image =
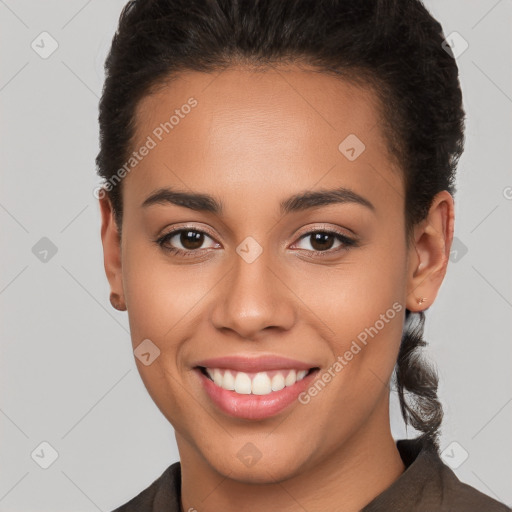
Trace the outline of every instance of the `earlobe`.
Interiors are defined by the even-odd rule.
[[[446,273],[453,236],[454,220],[454,207],[453,198],[449,192],[445,190],[438,193],[433,200],[427,218],[416,226],[414,236],[414,241],[409,253],[407,308],[412,311],[422,311],[428,308],[434,301]]]
[[[126,306],[123,300],[121,300],[121,299],[117,293],[111,292],[110,297],[110,302],[112,306],[113,307],[117,310],[122,311],[126,311]]]
[[[121,247],[121,242],[117,225],[115,221],[112,205],[109,197],[106,195],[99,199],[100,210],[102,222],[101,227],[101,236],[103,248],[105,273],[111,287],[110,301],[113,307],[121,311],[126,310],[122,280]]]

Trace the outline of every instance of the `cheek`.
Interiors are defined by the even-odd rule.
[[[151,362],[147,365],[136,357],[136,364],[142,380],[149,394],[164,416],[175,425],[179,425],[182,417],[186,417],[186,405],[190,399],[185,389],[180,383],[180,350],[190,334],[190,322],[194,322],[199,309],[197,305],[208,290],[206,286],[201,285],[203,279],[196,279],[192,285],[190,281],[191,270],[185,272],[178,267],[169,265],[163,256],[142,241],[126,236],[126,245],[123,249],[123,285],[128,307],[128,317],[133,350],[148,340],[158,348],[158,353],[150,343]]]
[[[335,339],[346,340],[353,337],[373,325],[391,308],[386,319],[395,319],[397,306],[393,310],[393,304],[398,303],[404,308],[406,277],[406,253],[390,241],[381,242],[376,241],[348,252],[338,264],[329,266],[301,264],[302,269],[294,268],[285,278],[297,294],[325,325],[326,331]]]
[[[163,346],[168,346],[166,340],[179,338],[179,330],[182,324],[189,323],[198,312],[197,306],[212,287],[204,274],[198,266],[185,265],[179,266],[170,264],[163,253],[158,248],[154,249],[142,243],[131,242],[127,235],[127,242],[123,252],[123,286],[128,308],[132,337],[135,343],[137,338],[154,338],[160,341]]]
[[[316,314],[312,321],[317,327],[321,325],[332,354],[332,365],[340,355],[343,361],[333,371],[339,384],[332,386],[344,390],[338,396],[350,401],[352,397],[367,397],[371,402],[386,384],[396,363],[401,337],[405,312],[406,259],[405,246],[399,250],[401,240],[383,237],[383,242],[376,241],[348,255],[338,267],[318,268],[309,280],[309,286],[305,286],[296,294],[306,298],[307,306]]]
[[[330,278],[316,283],[325,285],[317,288],[317,293],[311,296],[311,288],[308,296],[317,306],[315,312],[323,325],[328,327],[324,332],[332,355],[329,366],[323,373],[325,387],[315,385],[310,389],[315,396],[309,398],[318,418],[329,418],[330,430],[336,440],[349,436],[364,423],[366,418],[389,396],[388,384],[395,365],[400,344],[405,309],[398,271],[392,265],[385,267],[360,267],[356,272],[355,263],[352,269],[330,274]],[[386,413],[383,407],[379,413]],[[396,262],[398,268],[402,263]]]

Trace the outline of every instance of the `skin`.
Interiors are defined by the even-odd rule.
[[[423,310],[432,305],[444,277],[453,235],[454,209],[452,196],[445,190],[435,197],[426,220],[415,226],[413,245],[406,246],[403,176],[388,152],[379,120],[376,96],[368,90],[326,75],[289,65],[260,72],[236,66],[214,75],[189,71],[141,101],[136,114],[137,126],[133,149],[138,148],[161,122],[193,96],[199,103],[122,181],[124,212],[120,239],[108,197],[100,199],[105,270],[112,291],[127,308],[134,350],[147,337],[160,349],[160,355],[148,367],[135,360],[149,394],[174,428],[182,467],[182,509],[202,512],[254,510],[296,511],[359,510],[400,477],[405,468],[390,432],[388,386],[397,357],[405,312]],[[307,406],[296,402],[275,417],[257,421],[234,418],[218,410],[200,386],[192,365],[200,359],[235,354],[249,355],[275,354],[315,363],[324,373],[366,327],[372,326],[396,301],[403,307]],[[355,203],[336,204],[280,215],[279,202],[297,193],[344,186],[374,203],[375,211]],[[223,215],[201,212],[167,203],[142,208],[143,201],[161,186],[210,194],[223,203]],[[182,226],[210,231],[192,257],[174,256],[154,242],[160,235]],[[310,233],[335,229],[358,240],[358,245],[336,252],[342,244],[333,235],[329,257],[312,254],[319,249]],[[348,134],[356,134],[367,148],[351,163],[337,148]],[[235,250],[250,235],[264,250],[250,265]],[[248,468],[236,454],[249,442],[258,448],[262,459]],[[171,242],[175,247],[195,250],[181,243],[179,235]],[[418,306],[420,296],[428,299]]]

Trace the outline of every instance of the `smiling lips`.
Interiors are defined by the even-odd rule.
[[[307,374],[309,370],[297,370],[293,369],[265,371],[256,373],[238,372],[230,370],[215,368],[216,369],[205,368],[205,371],[214,383],[218,386],[229,391],[234,391],[239,394],[267,395],[271,393],[293,385],[297,382],[302,380]]]
[[[201,361],[194,367],[201,379],[201,384],[212,401],[224,412],[232,416],[253,420],[266,418],[275,415],[295,401],[297,397],[309,384],[318,369],[316,365],[276,356],[266,356],[255,358],[251,358],[236,356],[223,357]]]

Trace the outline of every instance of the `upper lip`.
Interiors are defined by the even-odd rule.
[[[236,356],[232,355],[222,357],[205,359],[197,362],[194,367],[200,366],[207,368],[231,369],[243,372],[252,372],[285,369],[308,370],[317,367],[314,363],[310,363],[275,355],[268,355],[255,357],[243,356]]]

